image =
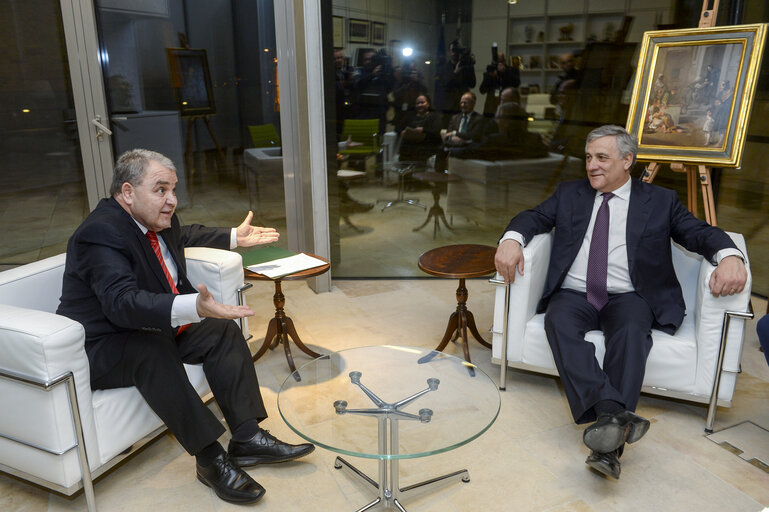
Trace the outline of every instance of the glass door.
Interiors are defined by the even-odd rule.
[[[280,132],[280,116],[273,2],[261,0],[173,0],[153,1],[95,0],[103,78],[106,91],[115,157],[127,150],[139,147],[160,152],[172,159],[177,167],[179,207],[177,211],[183,223],[201,223],[213,226],[236,226],[242,221],[249,209],[255,211],[255,223],[277,228],[282,234],[280,245],[286,245],[286,222]]]
[[[89,211],[83,162],[77,125],[61,8],[58,0],[7,0],[0,3],[0,39],[4,57],[0,72],[0,211],[0,266],[24,264],[63,252],[68,238]]]

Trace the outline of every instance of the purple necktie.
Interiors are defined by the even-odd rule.
[[[587,300],[599,311],[608,303],[607,282],[608,245],[609,225],[609,210],[608,201],[615,195],[610,192],[603,194],[603,201],[598,210],[596,217],[589,250],[586,281]]]

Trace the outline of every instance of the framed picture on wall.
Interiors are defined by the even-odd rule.
[[[348,21],[348,39],[350,43],[363,43],[368,44],[370,41],[370,21],[350,18]]]
[[[378,22],[372,22],[371,27],[371,44],[376,45],[386,45],[386,24]]]
[[[332,33],[333,31],[333,45],[335,49],[344,48],[344,18],[339,16],[333,16]]]
[[[171,82],[176,94],[178,108],[182,116],[212,115],[216,113],[211,77],[205,49],[173,48],[166,48],[167,57],[170,71]]]
[[[724,167],[739,167],[766,36],[765,24],[705,28],[645,32],[642,44],[626,129],[639,139],[638,159],[657,162],[679,162],[692,165],[714,165]]]

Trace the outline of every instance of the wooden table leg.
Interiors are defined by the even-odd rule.
[[[444,336],[435,351],[443,351],[450,340],[455,341],[461,337],[464,356],[466,361],[470,362],[468,338],[468,329],[475,339],[485,347],[489,348],[493,347],[481,337],[476,325],[473,314],[467,309],[466,305],[468,294],[464,278],[460,278],[458,287],[456,291],[457,303],[457,310],[451,314]]]
[[[292,339],[299,349],[308,355],[314,358],[323,356],[313,351],[304,344],[297,333],[292,320],[285,313],[284,309],[285,301],[285,297],[282,291],[280,279],[275,279],[275,293],[273,297],[274,306],[276,310],[274,318],[270,320],[263,344],[254,356],[254,361],[260,358],[267,350],[276,348],[278,345],[283,344],[287,362],[292,373],[296,371],[296,367],[290,349],[290,342]]]

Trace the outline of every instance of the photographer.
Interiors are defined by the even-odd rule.
[[[377,52],[372,49],[366,49],[361,57],[361,67],[357,68],[352,78],[352,88],[354,100],[354,117],[358,119],[379,119],[379,133],[383,134],[386,130],[386,115],[388,107],[388,94],[392,91],[394,79],[391,59],[384,50]]]
[[[436,83],[435,98],[436,108],[440,111],[452,115],[460,111],[459,104],[462,95],[476,85],[476,80],[474,68],[475,58],[468,48],[463,48],[458,40],[453,40],[449,45],[450,60],[439,63]]]
[[[518,68],[508,67],[503,53],[498,53],[496,44],[492,46],[492,62],[487,67],[483,75],[483,80],[480,86],[480,94],[486,94],[483,113],[486,117],[494,117],[496,111],[499,104],[499,98],[501,91],[509,87],[518,87],[520,84],[520,73]]]

